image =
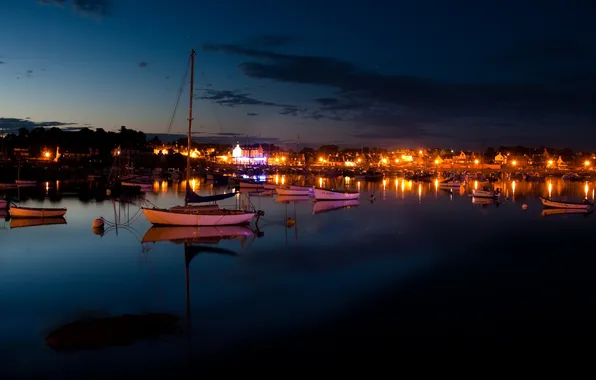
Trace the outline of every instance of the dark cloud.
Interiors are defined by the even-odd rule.
[[[147,67],[148,64],[147,63],[143,61],[144,62],[141,62],[137,65],[141,68],[143,68]]]
[[[264,101],[254,98],[249,94],[233,90],[224,90],[202,89],[203,95],[199,96],[198,99],[207,100],[218,104],[222,106],[230,107],[243,106],[264,106],[283,107],[287,107],[287,105],[272,102]]]
[[[266,143],[277,144],[284,141],[277,138],[247,135],[242,133],[229,132],[227,133],[223,132],[221,133],[216,133],[203,135],[193,138],[193,141],[204,144],[227,144],[234,145],[239,137],[243,141],[259,143]],[[180,134],[147,134],[147,138],[150,139],[157,136],[161,141],[168,142],[174,141],[186,137],[186,135]]]
[[[48,121],[36,122],[29,120],[29,118],[24,119],[14,118],[0,118],[0,128],[6,133],[17,133],[20,128],[30,129],[39,128],[60,127],[60,128],[68,126],[76,125],[78,123],[73,123],[54,121]]]
[[[33,73],[33,70],[27,70],[26,72],[26,76],[29,77],[31,77]]]
[[[85,15],[90,16],[97,18],[102,18],[110,15],[112,8],[112,0],[70,0],[71,5],[73,9],[78,13]],[[38,4],[52,5],[60,7],[64,7],[68,1],[65,0],[38,0]]]
[[[0,61],[0,64],[5,64],[5,62],[4,61]]]
[[[258,116],[258,114],[256,113],[251,112],[247,113],[247,116]]]
[[[316,98],[314,107],[302,113],[298,107],[285,108],[279,113],[319,120],[325,118],[352,122],[360,128],[373,127],[381,135],[402,136],[406,134],[416,135],[422,139],[431,136],[452,136],[456,139],[466,137],[480,140],[490,135],[475,123],[481,118],[496,121],[507,126],[494,131],[501,136],[521,136],[521,131],[531,129],[540,132],[540,138],[554,138],[563,130],[574,128],[576,133],[587,133],[596,120],[596,110],[592,101],[596,96],[596,85],[580,80],[566,82],[564,87],[554,81],[479,83],[446,82],[406,75],[389,75],[363,69],[351,63],[333,57],[292,55],[228,44],[220,45],[204,45],[204,50],[244,56],[247,60],[239,64],[240,69],[248,77],[292,84],[302,84],[328,87],[336,93],[336,97]],[[544,56],[562,54],[569,56],[587,55],[588,51],[580,46],[561,43],[535,47]],[[556,115],[556,124],[544,121]]]

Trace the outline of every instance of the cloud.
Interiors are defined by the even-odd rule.
[[[258,116],[258,114],[257,113],[249,112],[248,111],[247,116]]]
[[[509,138],[522,137],[522,131],[536,130],[541,138],[555,139],[564,128],[575,127],[577,133],[587,133],[596,120],[596,110],[591,101],[596,95],[596,86],[593,82],[589,85],[580,79],[573,82],[567,80],[565,87],[553,81],[547,81],[530,83],[520,82],[479,83],[447,82],[407,75],[383,74],[361,68],[349,62],[331,57],[284,54],[262,49],[249,48],[232,44],[209,44],[202,47],[206,51],[238,55],[247,59],[238,66],[247,77],[297,85],[311,85],[328,88],[335,93],[334,97],[316,98],[313,105],[305,111],[297,107],[286,107],[279,112],[284,115],[302,117],[319,120],[324,118],[351,122],[355,129],[354,135],[373,135],[364,129],[372,128],[381,135],[398,137],[406,135],[416,135],[420,139],[443,136],[453,136],[454,140],[464,137],[478,140],[490,137],[492,133]],[[588,53],[578,45],[561,43],[535,47],[544,56],[562,54],[577,56]],[[494,121],[507,126],[500,129],[492,128],[490,133],[476,124],[481,118],[483,123]],[[554,116],[557,122],[544,123]]]
[[[37,128],[62,127],[75,125],[78,123],[74,123],[55,121],[48,121],[36,122],[29,120],[29,118],[24,119],[16,118],[0,118],[0,128],[6,133],[17,133],[20,128],[31,129]]]
[[[283,107],[287,107],[287,105],[280,104],[272,102],[264,101],[254,98],[249,94],[233,90],[225,90],[203,89],[203,95],[198,97],[198,99],[207,100],[225,107],[248,106],[264,106]]]
[[[33,70],[27,70],[26,72],[26,76],[29,77],[31,77],[33,73]]]
[[[5,62],[4,61],[0,61],[0,64],[5,64]]]
[[[70,0],[71,6],[74,11],[82,15],[90,16],[96,18],[102,18],[110,15],[112,8],[112,4],[111,0]],[[38,0],[39,4],[47,5],[51,5],[60,7],[64,8],[67,2],[66,0]]]
[[[141,68],[143,68],[147,67],[148,64],[147,63],[143,61],[144,62],[141,62],[137,65]]]

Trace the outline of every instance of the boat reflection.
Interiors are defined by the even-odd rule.
[[[142,239],[143,243],[168,241],[176,243],[212,243],[216,244],[223,239],[229,239],[244,238],[254,236],[255,232],[248,227],[244,226],[202,226],[198,227],[186,226],[177,227],[159,226],[152,226],[145,234]]]
[[[593,213],[593,209],[571,209],[557,208],[554,208],[550,209],[546,209],[542,210],[541,215],[542,216],[562,215],[573,214],[581,214],[585,216],[587,216]]]
[[[326,201],[320,201],[314,202],[313,207],[313,214],[319,213],[336,210],[345,208],[349,208],[359,206],[359,200],[355,199],[356,200],[348,200]]]
[[[185,261],[186,306],[186,317],[187,327],[190,332],[191,326],[191,311],[190,290],[189,271],[191,261],[198,255],[202,253],[220,254],[230,256],[238,256],[237,252],[227,249],[214,246],[204,245],[205,244],[217,244],[224,239],[240,239],[242,247],[248,237],[260,237],[264,234],[258,230],[255,232],[245,226],[181,227],[160,227],[152,226],[145,234],[142,239],[143,244],[148,243],[171,242],[177,244],[183,244]]]
[[[275,202],[280,203],[288,203],[293,202],[295,203],[312,201],[310,200],[312,199],[308,196],[285,195],[278,195],[275,200]]]
[[[493,204],[497,204],[496,200],[492,198],[486,198],[472,197],[472,204],[476,205],[480,205],[484,206]]]
[[[67,224],[65,218],[61,217],[53,217],[51,218],[43,218],[45,219],[37,218],[12,218],[10,222],[10,229],[17,228],[30,227],[50,225],[58,225]]]

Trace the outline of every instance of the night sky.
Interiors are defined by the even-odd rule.
[[[64,128],[99,127],[112,131],[122,125],[149,133],[166,133],[192,47],[197,50],[195,69],[195,129],[199,142],[274,142],[281,145],[295,144],[299,134],[301,145],[330,143],[353,146],[415,146],[483,149],[490,145],[521,144],[596,149],[596,141],[592,138],[596,120],[596,3],[592,0],[379,0],[357,1],[319,0],[196,0],[1,0],[0,9],[0,125],[6,129],[58,125]],[[187,83],[170,133],[184,133],[188,99]]]

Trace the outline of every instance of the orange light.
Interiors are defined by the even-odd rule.
[[[477,165],[479,162],[479,160],[477,159],[473,162]]]

